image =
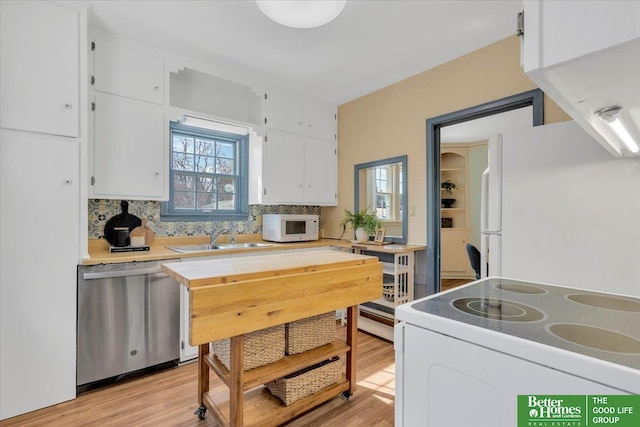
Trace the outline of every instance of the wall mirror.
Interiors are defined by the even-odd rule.
[[[354,165],[354,208],[356,212],[366,207],[368,212],[375,211],[379,219],[383,222],[385,230],[385,241],[390,241],[396,243],[407,243],[407,155]]]

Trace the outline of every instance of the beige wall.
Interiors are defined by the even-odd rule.
[[[338,225],[344,214],[344,209],[353,209],[353,168],[355,164],[402,155],[408,155],[408,206],[415,205],[415,216],[409,218],[408,230],[410,243],[424,244],[426,240],[426,123],[427,119],[526,91],[536,88],[535,84],[524,74],[520,66],[520,39],[514,36],[495,43],[345,104],[338,108],[338,175],[339,191],[337,207],[322,209],[323,228],[327,237],[338,237],[342,229]],[[545,99],[545,123],[570,120],[569,116],[549,99]]]

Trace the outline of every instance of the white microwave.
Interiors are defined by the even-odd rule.
[[[263,240],[278,242],[289,242],[318,240],[319,223],[319,219],[318,215],[293,214],[264,214],[262,227],[263,231]]]

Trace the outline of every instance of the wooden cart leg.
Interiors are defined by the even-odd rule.
[[[351,306],[347,308],[347,333],[346,342],[351,348],[346,355],[346,377],[350,384],[349,394],[352,395],[356,388],[356,366],[357,344],[357,306]]]
[[[244,335],[231,337],[230,360],[230,427],[239,427],[243,426],[243,414],[244,392],[243,382],[244,370]]]
[[[200,345],[198,351],[199,355],[198,360],[198,402],[200,406],[194,413],[199,419],[203,420],[207,409],[205,403],[204,396],[209,390],[209,367],[206,365],[205,360],[209,353],[209,343]]]

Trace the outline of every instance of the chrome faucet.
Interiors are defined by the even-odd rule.
[[[221,230],[217,230],[219,231],[212,231],[211,234],[211,245],[215,245],[216,244],[216,240],[221,232],[223,231]]]

